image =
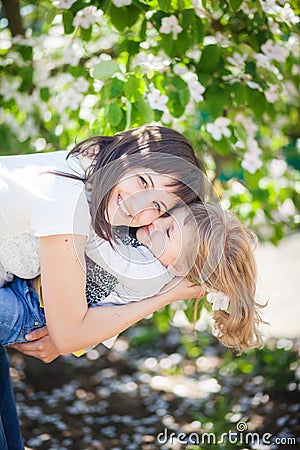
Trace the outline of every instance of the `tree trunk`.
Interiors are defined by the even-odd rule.
[[[23,25],[21,16],[20,11],[20,7],[19,0],[1,0],[4,8],[4,12],[6,17],[8,21],[9,27],[13,36],[19,35],[23,35],[24,37],[25,31]]]

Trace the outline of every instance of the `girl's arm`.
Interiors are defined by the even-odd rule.
[[[76,235],[59,235],[41,238],[41,268],[43,291],[43,297],[49,333],[60,353],[65,354],[99,343],[123,331],[149,314],[174,301],[185,298],[200,297],[205,293],[199,286],[194,286],[186,280],[182,280],[179,284],[172,282],[176,287],[166,292],[142,301],[121,306],[105,306],[97,308],[88,308],[85,293],[85,283],[86,277],[84,259],[84,251],[87,237]]]

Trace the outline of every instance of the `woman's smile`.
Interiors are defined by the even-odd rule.
[[[121,211],[125,217],[132,217],[132,213],[131,215],[125,203],[120,194],[118,194],[117,197],[117,203]]]

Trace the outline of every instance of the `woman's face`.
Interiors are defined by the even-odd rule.
[[[160,174],[150,169],[143,168],[129,170],[119,181],[112,190],[108,205],[107,214],[107,219],[110,224],[114,226],[125,226],[138,227],[149,224],[175,206],[178,201],[178,197],[170,191],[175,188],[166,185],[173,183],[174,179],[166,175]]]

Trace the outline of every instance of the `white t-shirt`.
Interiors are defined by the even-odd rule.
[[[136,248],[121,243],[115,244],[115,251],[107,241],[97,238],[91,228],[91,221],[88,203],[83,182],[77,180],[48,173],[51,170],[84,176],[84,171],[89,163],[86,158],[79,158],[72,156],[66,161],[67,151],[62,151],[55,152],[8,156],[0,156],[0,286],[12,279],[12,274],[24,278],[31,279],[40,274],[40,254],[39,237],[60,234],[77,234],[89,236],[85,251],[87,255],[95,262],[118,279],[119,283],[112,294],[107,298],[106,303],[120,304],[143,299],[157,294],[166,283],[172,278],[168,272],[146,247],[142,246]]]
[[[173,278],[169,272],[151,252],[148,248],[142,245],[135,247],[127,245],[118,240],[113,249],[108,240],[100,239],[92,230],[85,249],[86,255],[97,264],[116,278],[118,283],[110,294],[105,298],[101,299],[101,304],[123,304],[144,299],[152,296],[158,294],[165,284],[166,284]]]
[[[60,234],[72,234],[89,235],[91,219],[83,181],[81,181],[49,173],[49,171],[58,171],[83,176],[84,171],[76,157],[66,158],[68,152],[64,151],[0,157],[0,286],[11,279],[13,274],[23,278],[33,278],[39,274],[40,264],[39,237]]]

